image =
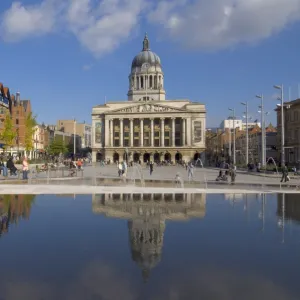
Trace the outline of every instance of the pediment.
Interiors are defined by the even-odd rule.
[[[150,113],[169,112],[185,112],[186,110],[181,109],[164,105],[157,104],[143,103],[145,104],[140,104],[127,107],[114,110],[109,112],[110,113]]]

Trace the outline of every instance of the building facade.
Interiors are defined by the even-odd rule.
[[[300,166],[300,99],[296,99],[296,100],[284,103],[284,121],[285,143],[284,141],[285,147],[285,162],[291,166],[295,165],[298,169]],[[281,108],[276,108],[277,115],[278,133],[277,146],[280,162],[281,160]]]
[[[196,103],[186,99],[182,100],[166,100],[166,95],[164,87],[164,75],[159,57],[150,50],[149,39],[145,35],[142,51],[133,59],[129,79],[128,101],[110,102],[92,108],[92,157],[93,161],[104,160],[113,162],[125,160],[130,161],[166,161],[173,162],[182,160],[186,161],[203,159],[205,148],[206,111],[204,104]]]
[[[247,125],[249,129],[256,127],[256,126],[261,127],[261,123],[259,122],[248,122],[248,124],[242,120],[235,119],[234,121],[232,117],[222,121],[220,125],[220,128],[225,129],[223,130],[228,129],[239,128],[246,131]]]
[[[57,130],[62,131],[66,133],[78,135],[80,138],[80,145],[77,145],[77,148],[87,148],[87,147],[91,148],[92,146],[92,126],[88,124],[84,123],[79,123],[75,121],[77,120],[58,120],[56,126]]]

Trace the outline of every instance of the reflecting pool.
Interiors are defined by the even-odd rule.
[[[190,195],[184,194],[108,194],[87,196],[77,195],[5,195],[0,197],[0,300],[96,299],[111,300],[119,299],[126,300],[152,299],[159,300],[199,299],[250,300],[293,300],[299,299],[298,267],[300,263],[300,200],[299,195],[288,194],[284,195],[258,194],[254,195],[222,194],[211,195],[199,194]]]

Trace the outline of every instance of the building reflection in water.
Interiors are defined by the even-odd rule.
[[[35,197],[34,195],[1,195],[0,198],[0,238],[4,234],[8,232],[9,226],[12,224],[18,224],[21,219],[25,219],[28,220],[30,215],[30,211]]]
[[[129,241],[132,258],[142,270],[143,279],[147,281],[151,271],[159,262],[161,258],[164,238],[165,222],[167,220],[183,221],[192,218],[204,218],[206,209],[206,194],[103,194],[99,195],[93,195],[92,204],[93,212],[99,214],[103,214],[109,217],[128,219]]]

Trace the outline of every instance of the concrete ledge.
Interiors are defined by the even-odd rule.
[[[295,190],[289,189],[285,190],[275,189],[265,189],[261,190],[249,189],[251,190],[243,189],[211,189],[189,188],[178,188],[156,187],[117,186],[83,186],[85,185],[68,186],[54,185],[0,185],[0,194],[36,194],[34,195],[43,194],[112,194],[132,194],[173,194],[171,193],[180,194],[198,194],[202,193],[209,194],[253,194],[264,193],[273,194],[277,193],[294,194],[300,194],[300,190]]]

